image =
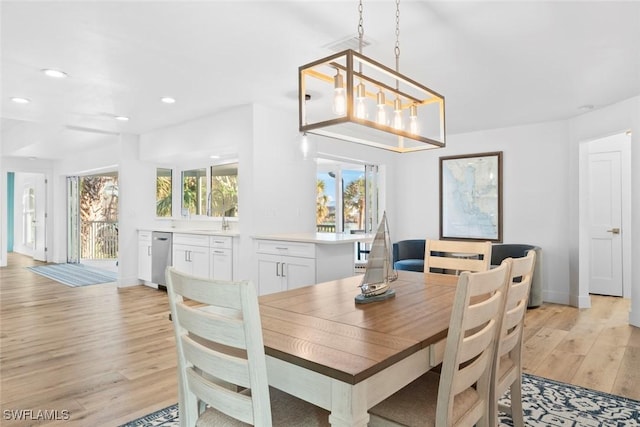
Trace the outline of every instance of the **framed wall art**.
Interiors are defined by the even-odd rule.
[[[475,154],[440,157],[440,239],[473,240],[502,242],[502,152],[489,152]]]

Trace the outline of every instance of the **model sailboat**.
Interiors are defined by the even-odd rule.
[[[362,281],[359,286],[361,290],[361,294],[357,295],[355,299],[357,303],[366,303],[376,301],[384,300],[395,296],[395,291],[391,289],[389,283],[397,279],[397,273],[393,267],[389,230],[385,211],[373,241],[367,262],[365,273]]]

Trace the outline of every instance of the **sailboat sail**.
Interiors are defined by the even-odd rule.
[[[369,254],[365,273],[362,282],[360,286],[363,296],[370,297],[383,294],[390,289],[389,283],[397,279],[397,273],[393,268],[392,262],[391,245],[387,220],[385,211],[377,231]]]

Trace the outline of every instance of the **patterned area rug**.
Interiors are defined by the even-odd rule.
[[[81,264],[51,264],[26,268],[33,272],[64,284],[73,287],[77,287],[103,283],[113,282],[117,281],[117,274],[109,271],[91,267]]]
[[[523,374],[523,400],[525,425],[544,427],[555,426],[570,427],[614,427],[640,426],[640,401],[625,398],[530,375]],[[128,423],[120,427],[179,427],[178,408],[176,404]],[[500,427],[514,426],[510,416],[503,414],[500,418]],[[509,404],[509,397],[507,393],[500,401]]]

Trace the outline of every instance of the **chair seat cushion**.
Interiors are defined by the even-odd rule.
[[[272,426],[328,427],[329,427],[329,412],[312,404],[295,397],[275,388],[271,387],[269,389],[272,417]],[[199,417],[196,426],[201,427],[207,426],[224,427],[243,427],[249,425],[232,418],[212,408],[207,408],[203,414]]]
[[[437,399],[440,375],[434,372],[430,371],[420,377],[402,389],[369,410],[371,417],[369,427],[386,426],[397,424],[407,426],[435,426]],[[478,403],[479,399],[477,392],[472,387],[456,396],[453,408],[453,417],[454,423],[461,418]]]
[[[394,263],[394,268],[397,270],[404,270],[420,272],[424,272],[424,259],[402,259],[404,260],[399,260]]]

